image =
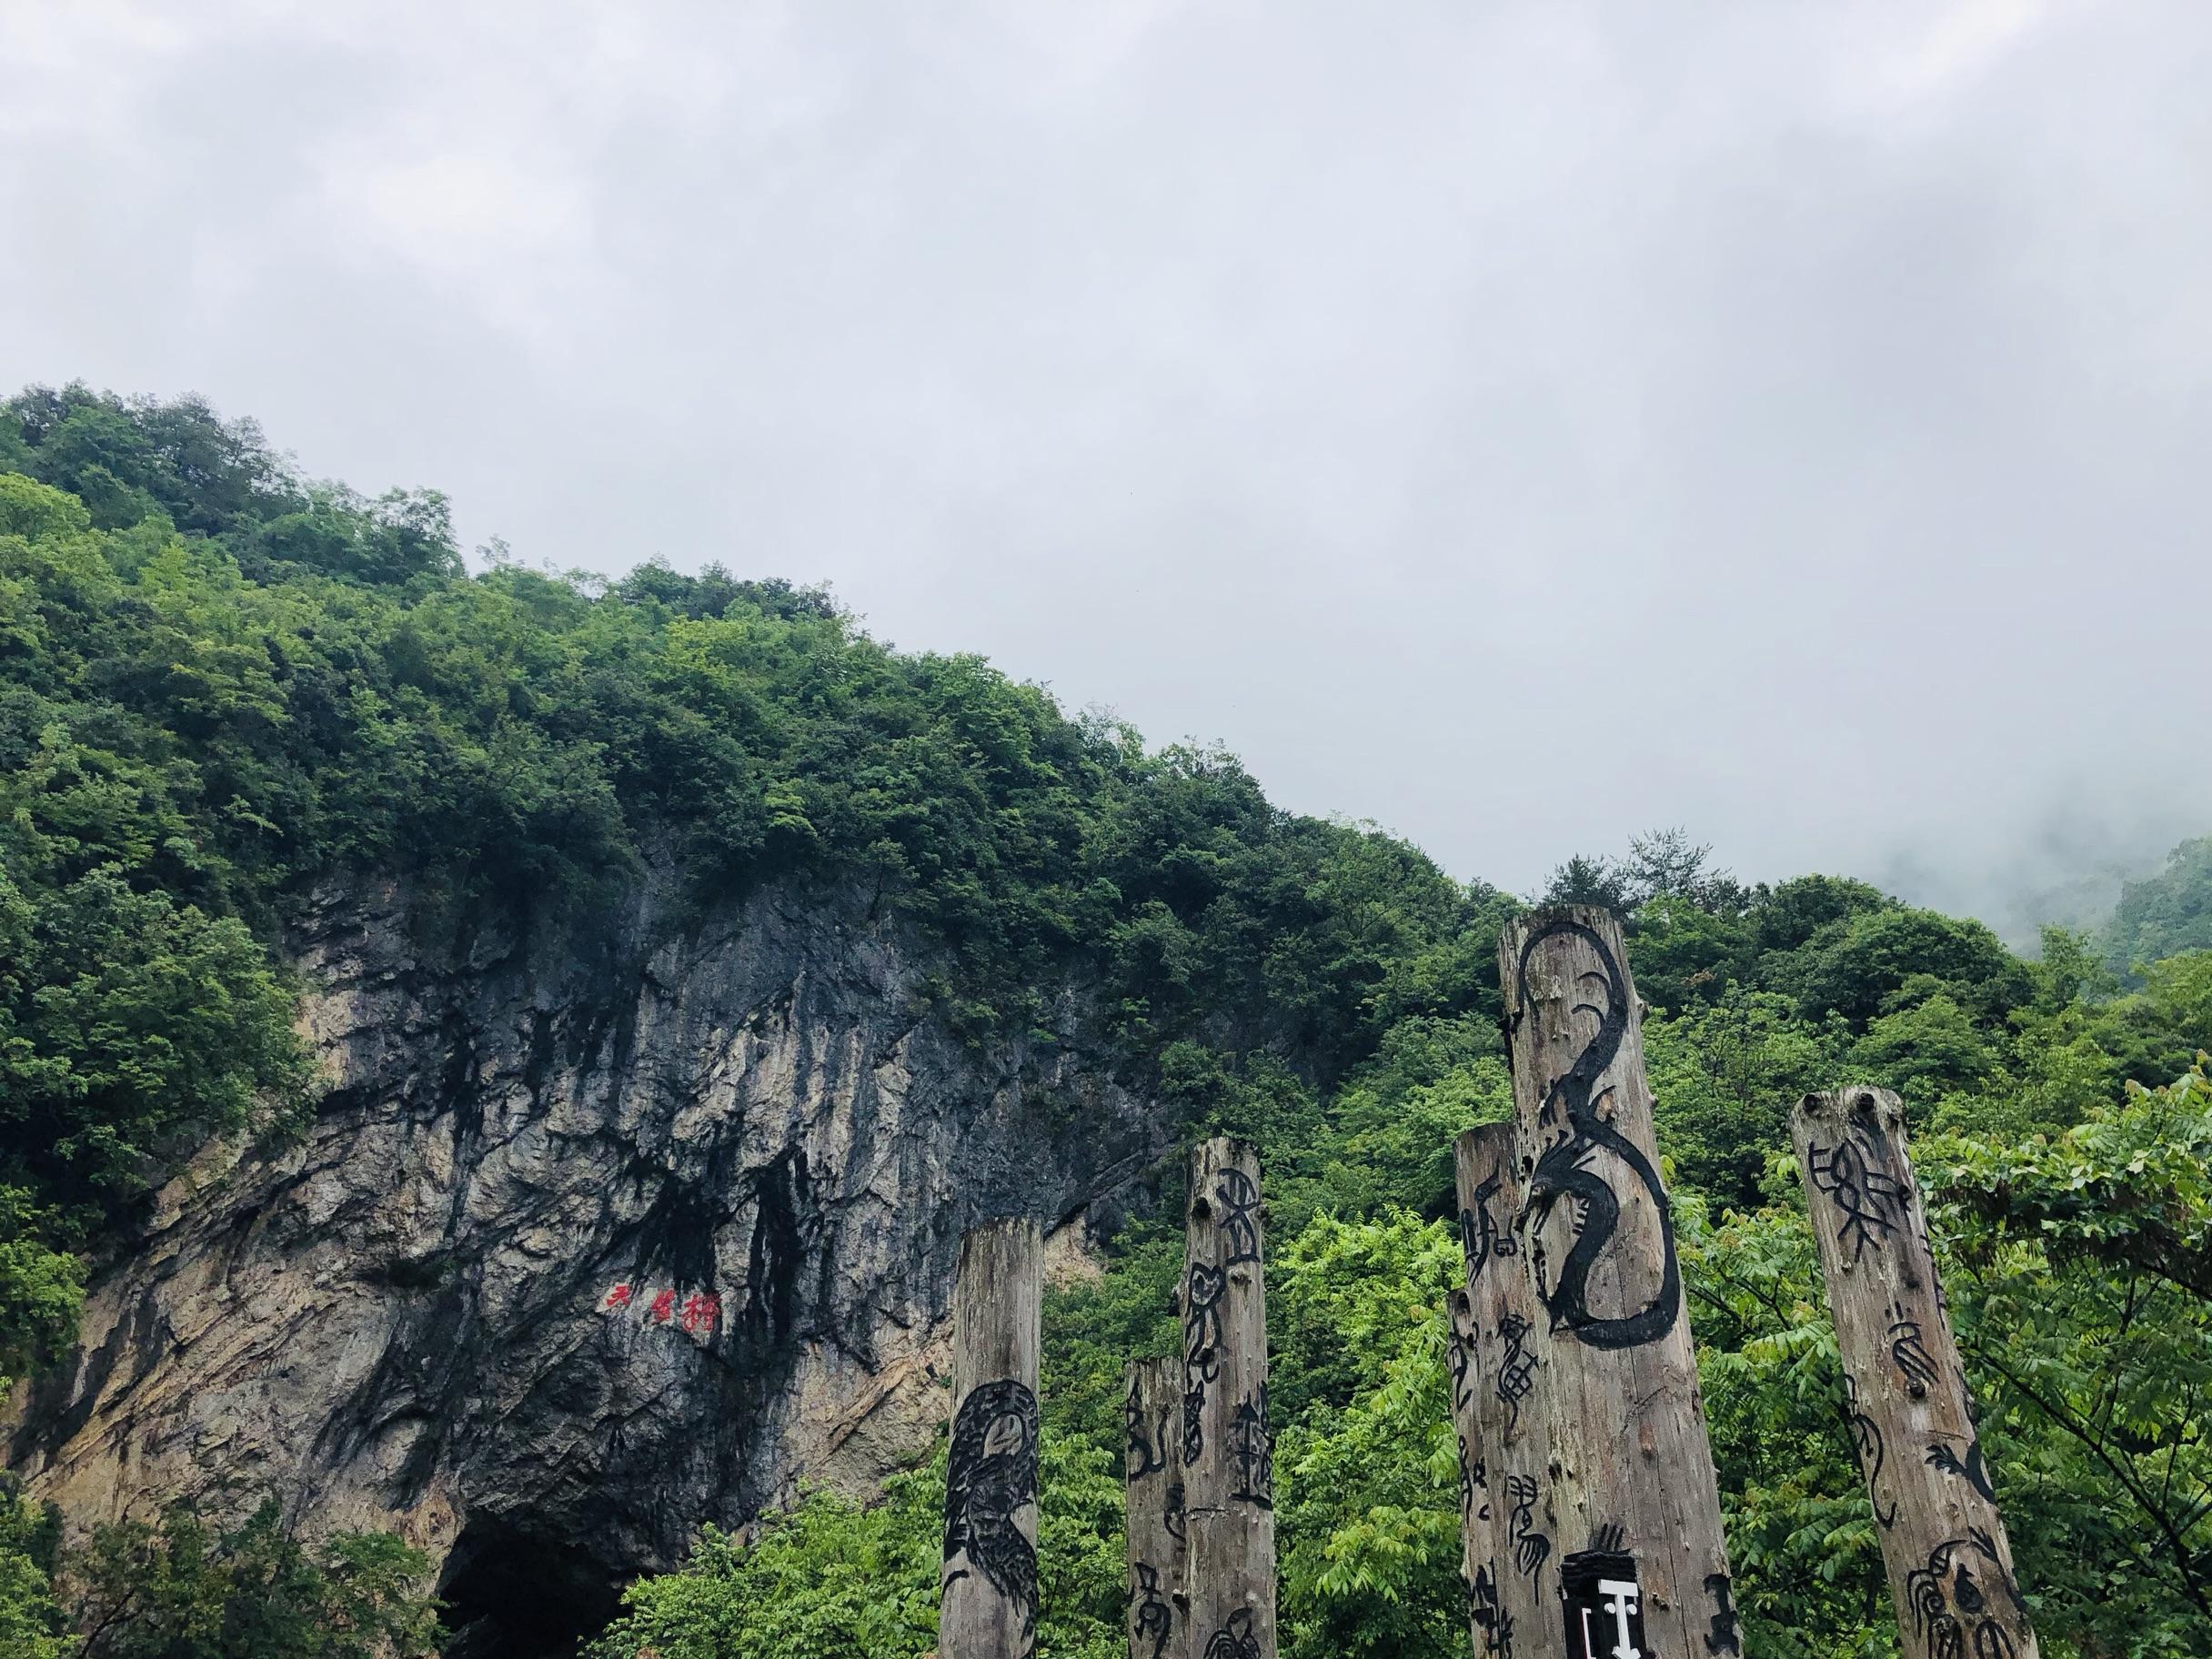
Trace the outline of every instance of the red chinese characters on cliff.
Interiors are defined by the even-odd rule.
[[[638,1307],[646,1322],[660,1325],[676,1324],[688,1335],[711,1335],[718,1326],[722,1307],[718,1294],[696,1291],[683,1297],[679,1306],[678,1292],[671,1287],[652,1293],[649,1302],[639,1303],[640,1290],[626,1281],[611,1286],[599,1305],[602,1312],[618,1314]]]

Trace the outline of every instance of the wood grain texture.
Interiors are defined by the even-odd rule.
[[[1516,1162],[1525,1194],[1517,1230],[1521,1265],[1548,1334],[1539,1390],[1547,1443],[1545,1492],[1555,1529],[1544,1539],[1562,1596],[1582,1597],[1588,1634],[1577,1634],[1577,1607],[1569,1601],[1515,1635],[1515,1659],[1614,1649],[1629,1639],[1614,1632],[1612,1612],[1593,1607],[1605,1583],[1633,1575],[1643,1653],[1659,1659],[1723,1659],[1742,1652],[1715,1482],[1667,1200],[1660,1177],[1639,1016],[1619,923],[1605,910],[1574,905],[1516,918],[1499,944],[1516,1108]]]
[[[1037,1601],[1038,1385],[1042,1252],[1041,1231],[1033,1220],[1003,1220],[982,1223],[962,1238],[954,1296],[953,1403],[939,1628],[940,1659],[1031,1659],[1035,1653]]]
[[[1139,1360],[1124,1369],[1125,1476],[1128,1581],[1127,1631],[1130,1659],[1181,1659],[1187,1644],[1188,1612],[1184,1590],[1185,1486],[1180,1447],[1183,1364],[1175,1357]]]
[[[2035,1659],[2039,1650],[2021,1595],[1928,1238],[1925,1208],[1912,1171],[1900,1101],[1887,1090],[1857,1088],[1804,1098],[1791,1121],[1844,1368],[1846,1417],[1875,1513],[1905,1654],[1915,1659]]]
[[[1180,1450],[1185,1487],[1189,1655],[1201,1659],[1276,1659],[1276,1574],[1272,1485],[1272,1437],[1267,1415],[1268,1369],[1258,1155],[1249,1142],[1221,1138],[1202,1142],[1192,1152],[1181,1302],[1183,1354]]]
[[[1473,1651],[1487,1659],[1529,1654],[1558,1621],[1555,1564],[1550,1546],[1558,1531],[1550,1503],[1546,1427],[1541,1398],[1549,1332],[1523,1265],[1517,1231],[1523,1188],[1515,1165],[1515,1127],[1508,1122],[1468,1131],[1455,1143],[1453,1159],[1465,1280],[1452,1296],[1451,1374],[1461,1473],[1463,1577]]]

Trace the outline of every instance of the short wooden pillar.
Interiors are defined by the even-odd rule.
[[[939,1630],[940,1659],[1030,1659],[1035,1653],[1038,1599],[1037,1553],[1039,1453],[1038,1387],[1042,1248],[1041,1230],[1034,1221],[1007,1220],[983,1222],[962,1238],[954,1296],[953,1415],[948,1470]]]
[[[1874,1511],[1905,1653],[1931,1659],[2036,1659],[2039,1649],[2021,1595],[1930,1245],[1925,1209],[1908,1156],[1901,1101],[1885,1089],[1858,1088],[1805,1097],[1791,1120],[1844,1370],[1845,1413]]]
[[[1268,1366],[1262,1264],[1260,1171],[1256,1149],[1247,1142],[1219,1137],[1202,1143],[1192,1154],[1181,1303],[1183,1355],[1179,1447],[1185,1487],[1190,1653],[1196,1659],[1274,1659],[1276,1655],[1276,1573],[1272,1502],[1272,1436],[1268,1415]]]
[[[1181,1449],[1182,1369],[1180,1358],[1157,1358],[1131,1362],[1124,1370],[1125,1480],[1128,1583],[1127,1627],[1130,1659],[1181,1659],[1187,1641],[1187,1604],[1184,1592],[1185,1484]]]
[[[1556,1623],[1556,1568],[1550,1543],[1557,1532],[1547,1471],[1548,1430],[1540,1397],[1549,1329],[1524,1266],[1519,1232],[1523,1189],[1514,1163],[1515,1129],[1510,1122],[1467,1131],[1456,1141],[1453,1152],[1465,1282],[1453,1294],[1450,1362],[1461,1480],[1464,1581],[1473,1649],[1485,1659],[1522,1659],[1546,1645],[1545,1635]]]

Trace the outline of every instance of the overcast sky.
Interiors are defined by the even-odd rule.
[[[447,490],[466,544],[503,537],[520,558],[615,572],[649,557],[821,581],[901,647],[979,650],[1076,706],[1107,705],[1158,739],[1222,739],[1290,807],[1378,819],[1453,869],[1525,891],[1567,854],[1679,821],[1746,877],[1842,869],[1993,913],[2006,896],[2212,827],[2207,642],[2212,595],[2212,6],[2200,0],[1342,4],[626,4],[6,0],[0,29],[0,375],[208,398],[253,417],[312,474]]]

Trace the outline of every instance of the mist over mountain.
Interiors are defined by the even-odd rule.
[[[2118,803],[2109,811],[2080,799],[2051,801],[2040,816],[2014,824],[1988,823],[1945,831],[1929,830],[1925,840],[1871,851],[1861,863],[1839,868],[1915,904],[1983,920],[2013,948],[2034,956],[2046,925],[2096,934],[2109,922],[2126,884],[2157,873],[2178,845],[2207,831],[2207,819],[2193,802],[2153,797]],[[1726,865],[1726,848],[1715,843],[1714,859]]]
[[[2006,825],[1980,826],[1948,842],[1931,830],[1927,841],[1871,851],[1860,864],[1839,867],[1835,873],[1853,875],[1912,903],[1987,923],[2007,944],[2031,957],[2040,952],[2042,929],[2055,927],[2102,938],[2127,884],[2157,875],[2178,847],[2205,831],[2205,823],[2187,803],[2149,800],[2127,804],[2131,810],[2103,814],[2082,803],[2052,803],[2041,819],[2015,827],[2017,839],[2006,841]],[[1786,872],[1737,867],[1724,841],[1704,840],[1712,867],[1748,881],[1786,880]],[[1632,851],[1626,840],[1611,846],[1579,849],[1581,855],[1600,861],[1624,861]],[[1556,866],[1545,880],[1528,885],[1525,896],[1539,899],[1558,873]],[[1702,840],[1693,825],[1678,829],[1694,845]]]
[[[2098,817],[2089,806],[2054,806],[2040,824],[2028,824],[2017,841],[1971,840],[1963,846],[1933,845],[1903,850],[1870,868],[1869,880],[1919,904],[1982,919],[2016,948],[2032,951],[2045,924],[2093,932],[2106,924],[2127,882],[2156,874],[2180,843],[2206,832],[2206,819],[2191,803],[2153,798],[2139,800],[2127,816]]]

